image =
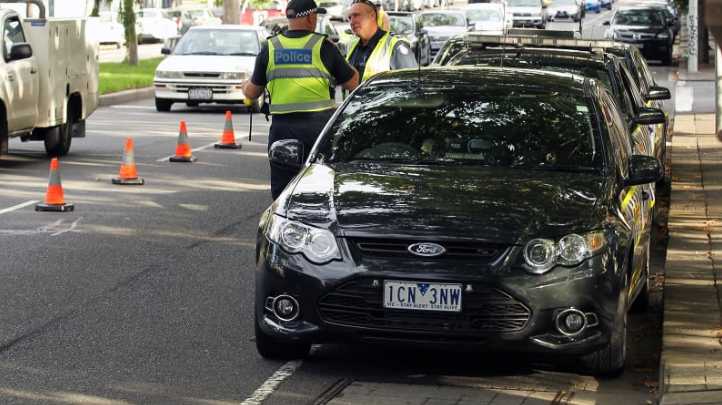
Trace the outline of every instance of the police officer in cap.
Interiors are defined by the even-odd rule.
[[[370,0],[353,0],[349,12],[350,25],[356,37],[348,49],[347,58],[359,73],[361,81],[365,80],[375,74],[383,71],[419,67],[408,40],[395,36],[389,32],[380,28],[378,22],[379,11],[375,3]]]
[[[359,85],[359,73],[344,59],[336,45],[325,36],[314,32],[319,14],[325,14],[326,10],[317,6],[314,0],[292,0],[287,4],[288,31],[272,36],[257,56],[252,77],[242,83],[242,90],[246,98],[256,99],[263,95],[264,87],[268,89],[270,100],[269,110],[272,117],[268,143],[269,149],[274,141],[286,139],[298,139],[303,142],[306,150],[310,149],[334,111],[335,103],[330,88],[339,83],[345,90],[352,91]],[[271,162],[271,193],[274,201],[298,171]]]

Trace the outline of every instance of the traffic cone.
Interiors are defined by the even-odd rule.
[[[239,143],[236,143],[235,140],[232,121],[231,111],[227,109],[225,119],[225,125],[221,140],[220,142],[215,144],[215,148],[235,149],[239,149],[243,146]]]
[[[138,177],[137,170],[134,161],[133,143],[131,138],[127,138],[124,151],[123,158],[118,177],[112,179],[112,184],[127,185],[144,185],[144,180]]]
[[[185,121],[181,121],[180,126],[179,137],[176,149],[176,155],[168,159],[172,162],[193,162],[198,159],[192,156],[187,134]]]
[[[45,202],[44,204],[40,203],[35,206],[35,211],[71,211],[75,208],[73,204],[65,203],[58,167],[58,163],[57,158],[52,158],[50,166],[50,171],[49,182],[46,193]]]

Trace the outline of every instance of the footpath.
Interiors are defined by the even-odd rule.
[[[673,134],[667,153],[671,169],[670,209],[668,219],[668,244],[665,270],[663,334],[660,367],[659,405],[683,405],[722,404],[722,285],[722,166],[722,142],[715,134],[714,98],[702,101],[700,96],[695,100],[694,94],[708,92],[715,87],[714,53],[711,52],[711,64],[699,64],[697,73],[687,72],[687,59],[680,58],[676,89],[676,110],[673,122]]]

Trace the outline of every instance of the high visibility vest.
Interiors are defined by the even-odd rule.
[[[269,61],[266,73],[267,77],[267,87],[271,99],[270,110],[271,114],[282,114],[298,112],[310,112],[327,110],[333,108],[334,104],[331,98],[329,89],[331,80],[331,76],[321,60],[321,47],[325,36],[313,32],[301,38],[289,38],[282,35],[271,37],[268,43],[269,55]]]
[[[380,38],[376,46],[367,60],[361,79],[365,80],[377,73],[390,70],[391,53],[397,42],[404,39],[402,39],[387,32],[386,34]],[[360,38],[356,37],[350,47],[347,53],[347,60],[349,60],[355,49],[360,42]]]
[[[379,27],[380,28],[385,29],[383,26],[383,17],[385,14],[385,12],[381,10],[377,10],[377,24]]]

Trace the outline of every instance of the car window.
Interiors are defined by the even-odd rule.
[[[619,111],[613,98],[610,94],[603,92],[600,95],[600,107],[604,116],[604,122],[610,135],[610,139],[612,143],[612,151],[618,161],[617,165],[623,168],[626,166],[623,163],[627,161],[631,153],[631,147],[630,138],[627,133],[626,128],[623,123],[625,122],[620,115]]]
[[[466,11],[467,19],[470,21],[502,21],[501,15],[498,10],[494,10],[486,9],[488,10],[476,9],[470,9]]]
[[[174,55],[242,55],[255,56],[260,50],[259,42],[256,31],[251,30],[207,30],[189,30],[181,39],[173,51]]]
[[[512,7],[541,7],[541,3],[540,0],[510,0],[507,2],[507,6]]]
[[[433,13],[422,13],[419,18],[423,25],[432,27],[435,26],[466,26],[466,21],[463,14],[455,14]]]
[[[397,17],[393,16],[389,18],[390,27],[391,31],[396,34],[406,35],[414,32],[413,22],[411,18]]]
[[[425,88],[421,92],[413,86],[387,86],[357,92],[343,110],[328,132],[330,136],[321,143],[320,152],[328,163],[343,163],[367,161],[412,163],[422,161],[427,163],[518,167],[557,168],[579,170],[600,170],[603,164],[601,142],[594,128],[594,116],[586,98],[572,94],[524,89],[515,90],[471,87],[467,88]]]
[[[649,10],[619,10],[614,14],[613,23],[621,25],[658,26],[665,25],[665,20],[660,12],[651,9]]]

